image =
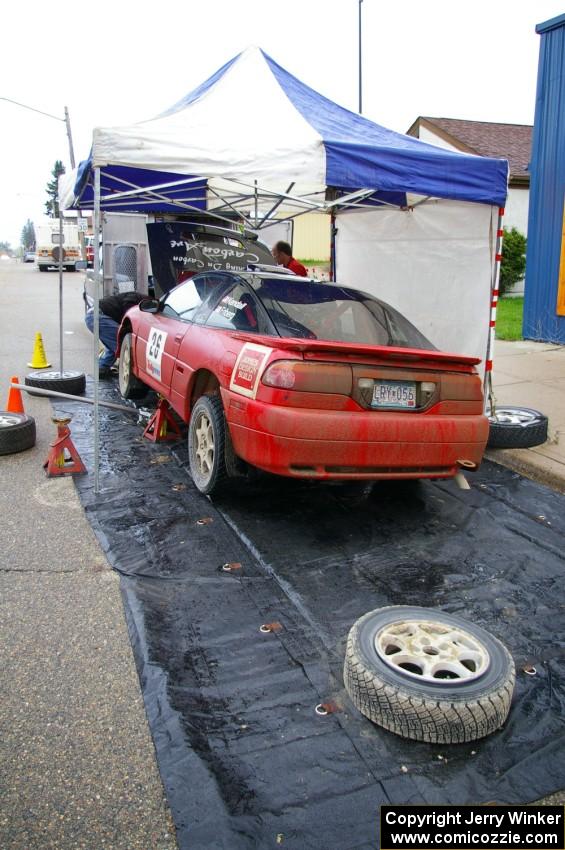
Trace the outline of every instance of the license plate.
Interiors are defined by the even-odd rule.
[[[416,407],[416,382],[379,381],[374,383],[373,392],[372,406],[380,408],[394,408],[411,409]]]

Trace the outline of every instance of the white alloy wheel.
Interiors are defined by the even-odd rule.
[[[454,614],[415,606],[392,606],[371,611],[354,623],[348,635],[344,668],[344,681],[347,692],[359,711],[375,723],[403,737],[434,743],[460,743],[484,737],[502,726],[509,713],[515,678],[515,670],[512,658],[502,643],[484,629]]]
[[[487,670],[490,660],[488,650],[478,639],[462,628],[454,628],[441,623],[428,620],[409,619],[388,624],[375,637],[375,649],[383,661],[393,669],[424,682],[434,682],[438,680],[449,680],[451,684],[468,681],[478,678]]]

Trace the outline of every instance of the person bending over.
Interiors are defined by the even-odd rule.
[[[308,273],[306,267],[303,265],[292,256],[292,250],[288,242],[278,241],[272,249],[272,254],[278,264],[283,266],[293,272],[297,275],[307,277]]]
[[[110,376],[110,371],[115,361],[118,344],[118,330],[125,313],[133,306],[148,296],[133,291],[101,298],[99,302],[99,337],[106,350],[99,357],[98,366],[99,364],[98,374],[99,378],[106,378]],[[93,333],[94,319],[94,308],[90,308],[85,315],[85,323],[88,329]]]

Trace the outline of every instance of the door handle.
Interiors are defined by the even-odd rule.
[[[184,334],[176,334],[175,337],[175,341],[179,343],[182,341]]]

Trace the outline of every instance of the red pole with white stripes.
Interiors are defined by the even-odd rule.
[[[485,365],[485,402],[488,398],[491,413],[494,413],[494,402],[492,384],[492,371],[495,335],[496,317],[499,292],[500,268],[502,257],[503,229],[502,219],[505,211],[503,207],[500,207],[498,213],[498,221],[496,238],[495,259],[491,292],[489,332]]]

